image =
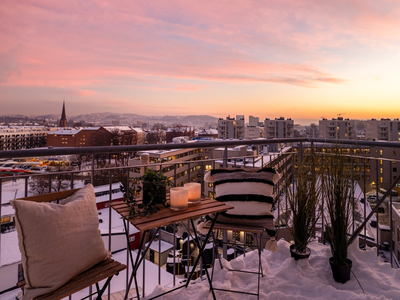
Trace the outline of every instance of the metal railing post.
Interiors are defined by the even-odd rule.
[[[223,157],[223,167],[226,168],[227,168],[228,151],[228,147],[226,146],[225,146]]]
[[[94,185],[94,160],[95,162],[94,158],[94,154],[92,154],[92,158],[91,169],[91,184]]]
[[[377,209],[376,214],[376,238],[377,256],[379,256],[379,212]],[[378,199],[379,181],[379,160],[376,160],[376,199],[377,203],[379,198]],[[376,207],[379,207],[378,203],[377,205],[376,203]]]
[[[2,212],[2,189],[3,181],[1,177],[0,180],[0,218],[1,220]],[[1,228],[1,221],[0,223],[0,263],[1,261],[1,252],[2,254],[1,247],[2,243],[1,242],[1,235],[2,237]]]
[[[367,200],[366,193],[366,158],[364,158],[364,164],[363,162],[364,172],[364,185],[363,189],[364,199],[364,222],[366,218],[366,204]],[[364,235],[365,249],[366,251],[367,244],[366,227],[365,225],[364,228]]]
[[[389,203],[389,217],[390,235],[390,262],[392,269],[393,267],[393,231],[392,212],[392,192],[393,191],[389,190],[390,194]],[[390,167],[390,181],[392,185],[393,174],[392,173],[392,162],[391,160],[389,165]]]

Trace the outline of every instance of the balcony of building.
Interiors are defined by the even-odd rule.
[[[25,174],[21,171],[18,175],[0,177],[0,214],[3,218],[10,210],[9,200],[28,196],[39,189],[37,182],[45,182],[46,193],[52,193],[56,188],[65,189],[79,188],[88,182],[104,187],[106,201],[113,201],[113,197],[120,194],[111,192],[116,184],[131,185],[133,179],[130,175],[137,168],[143,168],[148,165],[130,165],[129,162],[138,151],[176,149],[177,145],[158,145],[126,146],[59,149],[38,149],[0,152],[0,159],[7,160],[15,159],[18,165],[28,164],[28,158],[71,156],[72,160],[65,160],[51,167],[51,160],[47,160],[50,171],[37,171]],[[171,161],[151,164],[153,168],[163,171],[177,186],[194,180],[201,183],[204,195],[213,197],[214,188],[203,181],[204,174],[212,168],[224,167],[233,168],[260,168],[264,166],[276,167],[280,172],[293,172],[295,164],[303,155],[307,155],[310,142],[321,143],[321,154],[328,155],[330,151],[326,139],[280,139],[273,142],[287,145],[281,151],[273,153],[261,152],[255,156],[245,157],[228,157],[228,153],[222,158],[180,162]],[[372,187],[372,182],[380,182],[380,174],[371,172],[371,167],[375,162],[374,158],[368,156],[368,152],[357,151],[357,147],[384,145],[379,142],[345,141],[343,145],[352,144],[355,150],[346,151],[351,159],[348,166],[353,166],[355,177],[361,188],[357,191],[356,206],[359,210],[353,224],[352,234],[363,223],[372,209],[367,209],[368,202],[364,200]],[[139,283],[141,295],[153,296],[185,280],[180,267],[171,269],[171,263],[162,264],[160,259],[155,263],[150,257],[139,271]],[[10,224],[2,224],[3,232],[0,237],[0,298],[19,292],[15,287],[17,278],[18,255],[9,251],[18,251],[17,241],[14,230]],[[125,264],[129,261],[122,221],[116,212],[106,205],[99,213],[100,226],[104,242],[113,253],[114,258]],[[378,225],[384,218],[382,213],[376,213],[371,222],[366,223],[359,234],[360,245],[377,246],[376,252],[382,250],[386,241],[382,240],[383,236],[395,237],[389,242],[391,250],[387,252],[393,265],[397,265],[397,257],[393,243],[397,241],[393,225],[388,216],[385,224]],[[251,145],[264,148],[272,142],[267,140],[235,141],[197,142],[195,149],[213,149],[217,147],[225,147],[227,153],[228,148],[238,145]],[[276,202],[275,221],[278,237],[289,239],[286,230],[286,222],[280,209],[284,209],[285,198],[279,197],[281,192],[279,185],[276,185]],[[105,298],[112,299],[118,293],[124,294],[129,280],[129,268],[127,272],[123,271],[119,276],[114,278]],[[198,297],[209,296],[207,287],[205,288],[204,271],[200,268],[196,274],[197,280],[193,279],[194,284],[189,286],[188,290],[200,286]],[[159,255],[157,251],[158,243],[177,239],[175,228],[172,233],[169,228],[165,228],[158,236],[153,255]],[[240,256],[245,249],[240,238],[232,249],[220,249],[221,254],[226,257],[232,252],[233,257]],[[274,261],[283,263],[280,258],[269,253],[263,250],[263,259],[267,261],[266,271],[276,268]],[[313,250],[321,256],[328,246],[317,242],[322,236],[317,236]],[[248,252],[243,259],[250,266],[255,258],[254,252]],[[184,288],[175,298],[201,299],[188,296]],[[87,295],[89,291],[85,290],[72,296],[72,299],[79,299]],[[281,251],[287,250],[288,244],[282,241],[278,244]],[[226,274],[216,273],[217,280],[227,280]],[[226,232],[227,239],[236,239],[234,232]],[[191,266],[183,266],[182,272],[186,275]],[[171,254],[167,261],[181,259]],[[183,148],[194,148],[193,145],[179,144]],[[400,148],[398,144],[390,143],[385,145]],[[338,141],[327,141],[335,147]],[[282,290],[284,294],[291,295],[289,291]],[[355,250],[358,256],[364,254]],[[282,264],[281,271],[287,268]],[[218,293],[217,298],[225,297]],[[386,185],[391,186],[392,179]],[[80,160],[80,164],[72,163]],[[230,264],[236,264],[232,259]],[[269,285],[266,278],[265,285]],[[273,274],[279,275],[279,271]],[[183,174],[179,177],[174,175]]]

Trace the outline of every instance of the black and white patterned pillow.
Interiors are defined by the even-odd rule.
[[[231,223],[252,226],[261,226],[270,230],[274,230],[273,215],[271,211],[273,204],[273,195],[274,187],[281,175],[273,168],[263,168],[258,170],[248,169],[215,169],[205,176],[205,180],[213,183],[215,187],[216,200],[225,203],[235,208],[222,213],[218,218],[218,222]]]

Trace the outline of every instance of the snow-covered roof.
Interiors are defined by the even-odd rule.
[[[110,131],[110,132],[115,130],[124,131],[131,131],[132,129],[131,127],[127,126],[104,126],[103,128],[107,129],[106,130]]]
[[[132,129],[134,130],[138,133],[143,133],[143,130],[141,128],[135,127]]]
[[[161,246],[161,253],[165,253],[163,252],[168,251],[174,247],[175,246],[167,242],[161,240],[155,241],[148,247],[154,251],[159,252],[159,246]],[[146,245],[147,248],[148,244],[148,242]],[[161,245],[158,244],[160,243]]]
[[[85,127],[87,128],[82,128],[82,130],[92,130],[93,131],[98,130],[101,128],[99,127]]]
[[[78,133],[82,130],[78,129],[60,129],[62,130],[58,130],[48,133],[48,135],[73,135]]]

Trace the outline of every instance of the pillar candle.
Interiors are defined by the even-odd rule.
[[[170,189],[170,208],[175,211],[179,211],[182,210],[187,209],[188,205],[188,188],[184,187],[175,187]]]
[[[183,184],[185,185],[183,186],[188,188],[188,200],[189,204],[196,204],[200,202],[201,200],[201,184],[199,183],[192,182],[190,183]]]

